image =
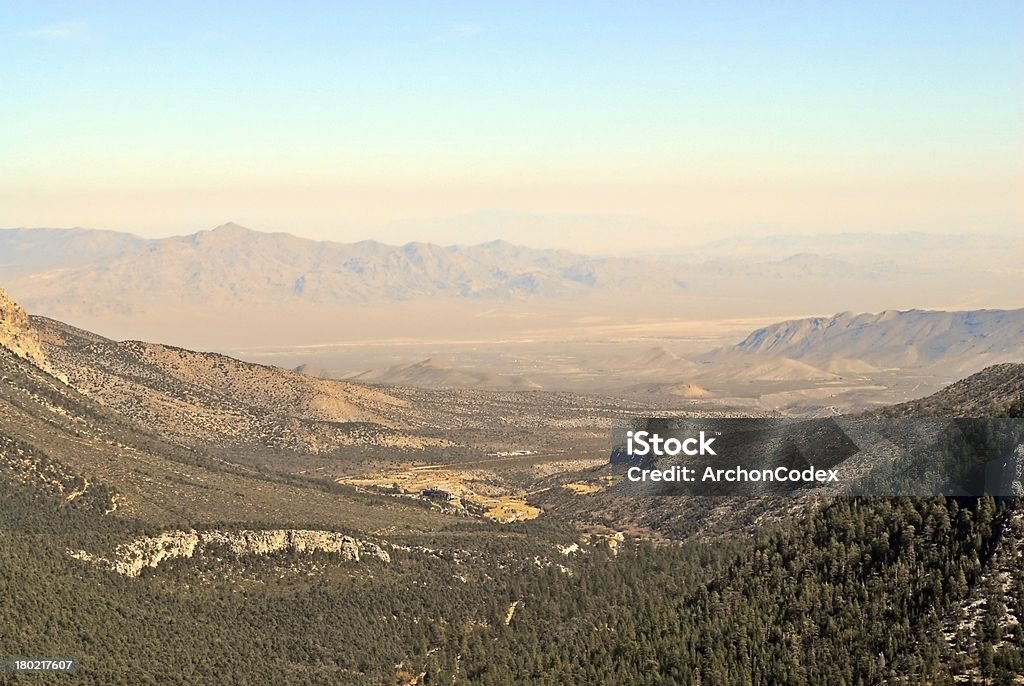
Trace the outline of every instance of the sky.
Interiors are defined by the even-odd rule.
[[[336,240],[471,242],[499,237],[530,244],[619,250],[640,243],[657,246],[741,233],[871,231],[989,232],[1024,229],[1024,6],[1023,2],[742,2],[191,2],[56,2],[0,1],[0,226],[90,226],[157,236],[192,232],[231,220],[254,228]]]

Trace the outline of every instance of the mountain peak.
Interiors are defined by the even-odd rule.
[[[216,234],[229,234],[242,235],[256,233],[258,233],[233,221],[229,221],[210,230],[209,233]]]
[[[499,239],[501,238],[480,243],[478,247],[494,249],[506,249],[516,247],[515,245],[504,239]]]
[[[169,241],[184,241],[196,246],[203,245],[230,243],[240,240],[250,239],[252,240],[269,235],[248,228],[230,221],[210,229],[201,230],[184,237],[167,239]]]
[[[42,348],[38,333],[32,326],[25,310],[2,289],[0,289],[0,346],[7,349],[16,355],[55,377],[67,383],[67,378],[55,370],[50,364]]]

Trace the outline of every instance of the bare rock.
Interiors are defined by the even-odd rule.
[[[84,553],[71,553],[75,557],[105,564],[118,573],[130,577],[138,577],[146,568],[156,568],[167,559],[190,558],[208,549],[220,546],[226,548],[235,556],[262,555],[285,552],[321,552],[338,555],[344,561],[358,561],[367,557],[390,563],[390,555],[377,544],[332,531],[279,529],[281,530],[248,530],[170,531],[157,536],[140,538],[116,547],[112,560]]]
[[[31,324],[25,310],[8,295],[4,290],[0,288],[0,345],[6,348],[19,357],[25,360],[67,384],[67,377],[52,367],[42,348],[39,336]]]

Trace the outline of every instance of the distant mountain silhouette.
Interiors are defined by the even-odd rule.
[[[486,371],[455,368],[441,360],[429,358],[418,362],[393,366],[385,369],[368,371],[360,374],[348,377],[348,380],[363,383],[368,383],[410,386],[425,388],[496,388],[525,390],[540,389],[540,385],[521,375],[504,375]]]
[[[1024,309],[1016,310],[982,310],[955,312],[914,310],[904,311],[887,311],[876,314],[841,313],[832,317],[820,317],[786,321],[756,330],[734,347],[721,349],[708,356],[717,363],[766,358],[795,360],[839,374],[866,374],[881,368],[914,368],[939,367],[951,373],[973,372],[991,364],[1024,360]]]
[[[155,302],[207,307],[236,303],[257,303],[268,306],[291,302],[335,305],[410,300],[426,296],[472,299],[531,299],[614,291],[665,295],[686,289],[675,267],[642,260],[592,257],[562,251],[529,249],[498,240],[474,246],[443,246],[416,242],[397,247],[372,241],[352,243],[318,242],[283,233],[260,233],[229,222],[214,229],[185,236],[151,240],[124,234],[83,230],[0,230],[0,257],[10,289],[37,311],[63,310],[80,303],[82,293],[90,293],[89,307],[142,308]]]

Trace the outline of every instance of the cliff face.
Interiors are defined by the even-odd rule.
[[[22,307],[10,298],[4,290],[0,288],[0,345],[67,384],[68,378],[52,367],[43,350],[38,334],[33,328],[25,311]]]
[[[176,558],[193,558],[196,554],[217,546],[225,547],[235,556],[260,555],[283,552],[323,552],[339,555],[342,560],[358,561],[364,558],[373,558],[390,563],[390,555],[378,545],[335,532],[311,530],[240,530],[234,531],[211,530],[207,531],[171,531],[152,537],[141,538],[118,546],[110,560],[83,552],[71,553],[75,557],[104,564],[120,574],[137,578],[145,568],[157,568],[163,561]]]

